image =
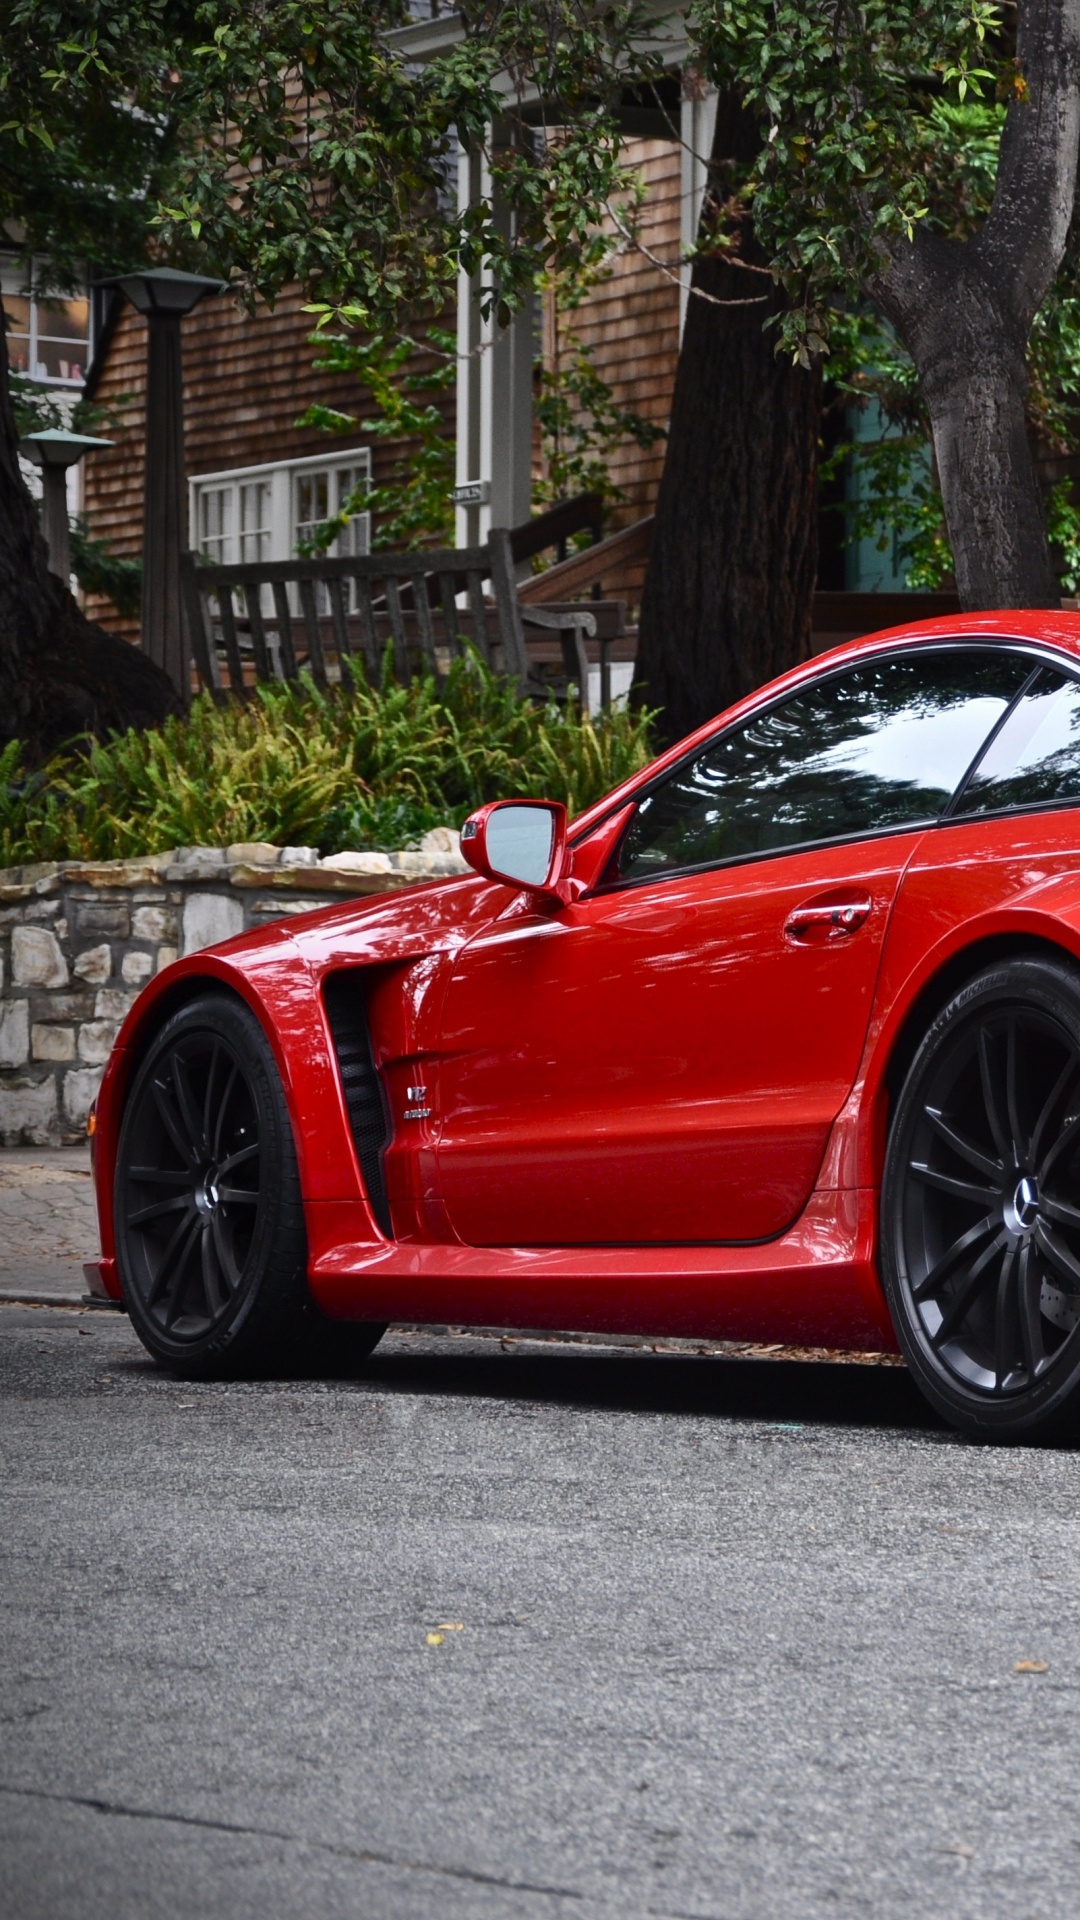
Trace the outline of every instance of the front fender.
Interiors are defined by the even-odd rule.
[[[278,1066],[292,1123],[305,1200],[343,1199],[367,1206],[354,1154],[331,1042],[315,972],[288,932],[270,928],[257,935],[258,944],[243,936],[242,960],[224,949],[204,951],[176,962],[153,980],[128,1014],[107,1065],[97,1099],[94,1147],[94,1174],[103,1260],[103,1280],[110,1297],[120,1298],[115,1271],[114,1174],[121,1118],[130,1075],[145,1043],[170,1012],[205,986],[220,986],[241,998],[260,1022]]]
[[[94,1172],[102,1251],[101,1280],[111,1298],[120,1298],[115,1266],[113,1191],[119,1130],[129,1077],[144,1044],[169,1013],[205,985],[217,985],[237,994],[261,1022],[280,1073],[293,1128],[305,1208],[328,1201],[348,1203],[354,1226],[366,1216],[372,1241],[382,1237],[370,1211],[353,1144],[321,992],[322,978],[334,969],[372,967],[409,972],[434,953],[452,952],[513,898],[511,891],[470,878],[419,887],[393,895],[336,905],[249,932],[175,962],[147,985],[123,1023],[97,1095]],[[423,992],[418,978],[416,992],[396,995],[410,1031],[407,1044],[415,1044],[433,997]]]

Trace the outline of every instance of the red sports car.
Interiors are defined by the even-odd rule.
[[[461,835],[474,875],[296,918],[183,959],[152,981],[127,1019],[100,1090],[95,1144],[104,1290],[122,1301],[154,1358],[191,1376],[266,1366],[322,1343],[363,1355],[390,1320],[604,1330],[902,1351],[924,1394],[956,1426],[983,1437],[1041,1436],[1080,1420],[1080,617],[1000,613],[910,627],[839,648],[749,696],[573,822],[553,803],[499,801],[472,816]]]

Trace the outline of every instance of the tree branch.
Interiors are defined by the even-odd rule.
[[[1080,139],[1080,0],[1021,0],[1017,26],[1017,67],[1024,89],[1011,100],[1001,139],[994,197],[990,214],[970,247],[989,281],[1010,304],[1015,319],[1026,332],[1050,288],[1063,257],[1072,214]]]
[[[1080,0],[1019,0],[1018,68],[1025,89],[1011,101],[1002,135],[993,203],[981,230],[970,241],[957,243],[919,224],[912,241],[898,240],[886,249],[879,273],[866,283],[866,294],[898,327],[920,360],[916,342],[934,328],[934,312],[947,286],[966,281],[984,314],[994,310],[1013,339],[1025,342],[1035,315],[1048,293],[1063,257],[1073,208],[1080,141]]]

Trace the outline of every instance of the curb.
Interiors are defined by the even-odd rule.
[[[10,1289],[0,1288],[0,1305],[54,1306],[65,1309],[123,1311],[119,1305],[84,1294],[47,1292],[15,1288]]]

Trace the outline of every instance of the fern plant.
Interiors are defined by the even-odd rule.
[[[620,710],[584,722],[571,709],[522,703],[512,683],[490,672],[474,654],[455,662],[443,683],[426,676],[403,688],[392,678],[388,654],[382,682],[373,687],[358,670],[333,689],[319,689],[307,675],[296,683],[261,686],[248,701],[220,705],[204,694],[159,730],[126,733],[82,751],[59,755],[34,774],[25,773],[17,741],[0,753],[0,863],[130,856],[194,844],[217,846],[248,840],[314,845],[324,854],[351,848],[404,847],[437,824],[458,825],[478,804],[515,795],[561,799],[574,815],[649,762],[651,715]]]

